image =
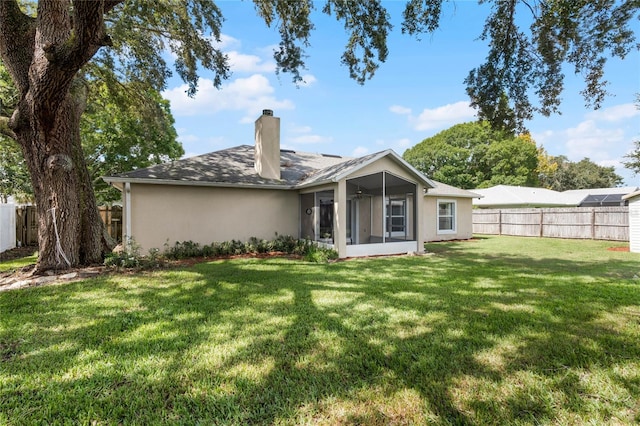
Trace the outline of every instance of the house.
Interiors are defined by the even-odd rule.
[[[280,149],[280,119],[273,116],[272,110],[265,110],[255,123],[255,146],[243,145],[198,156],[103,178],[123,192],[123,234],[132,238],[145,250],[180,241],[191,241],[206,244],[216,241],[247,240],[251,238],[272,239],[277,235],[291,235],[312,240],[336,249],[340,257],[422,252],[425,239],[471,238],[471,197],[478,195],[440,185],[428,179],[390,149],[357,158],[353,158]],[[440,188],[441,195],[429,193]]]
[[[638,187],[616,187],[614,188],[598,188],[590,189],[568,190],[561,193],[573,202],[578,207],[612,207],[628,205],[628,201],[623,197],[638,190]]]
[[[569,190],[561,192],[551,190],[544,188],[525,187],[504,185],[499,185],[484,189],[474,189],[475,192],[484,198],[474,200],[473,205],[478,208],[520,208],[541,207],[545,208],[562,207],[591,207],[622,206],[627,205],[622,196],[637,191],[637,187],[598,188],[594,189]]]
[[[474,207],[481,208],[517,208],[542,207],[546,208],[555,207],[571,207],[572,200],[569,200],[559,192],[543,188],[524,187],[505,185],[499,185],[488,188],[478,189],[474,189],[474,192],[482,196],[482,198],[473,200]]]

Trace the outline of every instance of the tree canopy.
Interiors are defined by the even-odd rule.
[[[541,177],[541,183],[544,187],[558,191],[577,189],[607,188],[620,186],[623,182],[623,178],[615,173],[614,167],[601,166],[595,163],[588,158],[584,158],[577,162],[570,162],[565,155],[555,157],[551,157],[550,161],[555,165],[555,171],[547,176]]]
[[[121,192],[107,185],[101,177],[178,159],[185,153],[182,146],[178,141],[173,119],[168,101],[164,100],[159,93],[150,87],[133,82],[110,85],[104,79],[93,76],[88,80],[89,91],[86,110],[80,122],[82,145],[98,203],[109,203],[121,199]]]
[[[466,189],[491,187],[499,184],[519,186],[544,187],[558,191],[574,189],[606,188],[620,186],[623,181],[622,177],[616,174],[614,167],[601,166],[586,158],[576,162],[569,161],[566,156],[551,156],[542,147],[538,147],[529,134],[514,136],[506,132],[495,130],[486,120],[455,125],[415,145],[403,154],[404,159],[431,178],[444,183]]]
[[[444,183],[466,189],[486,187],[501,184],[532,186],[537,186],[538,151],[535,144],[528,135],[514,136],[507,132],[494,130],[487,121],[460,123],[418,143],[403,154],[404,159],[431,178]]]

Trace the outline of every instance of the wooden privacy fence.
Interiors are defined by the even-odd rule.
[[[29,245],[38,245],[38,236],[37,211],[35,206],[18,206],[16,209],[16,239],[18,244],[22,246]]]
[[[20,245],[38,245],[38,234],[37,211],[36,206],[18,206],[16,209],[16,239]],[[122,208],[119,206],[101,206],[98,208],[101,217],[106,226],[107,231],[111,237],[115,239],[118,243],[122,241]]]
[[[98,208],[101,217],[106,226],[108,234],[115,240],[119,243],[122,241],[122,228],[123,224],[122,219],[122,206],[101,206]]]
[[[542,208],[492,209],[473,209],[473,233],[484,234],[580,239],[612,240],[617,241],[629,241],[629,231],[628,207],[608,207]]]

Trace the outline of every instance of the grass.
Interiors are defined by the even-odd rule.
[[[283,259],[245,259],[216,261],[187,268],[132,275],[114,275],[77,283],[0,293],[0,424],[368,424],[636,424],[640,416],[640,254],[606,250],[617,243],[488,236],[475,241],[427,244],[430,256],[374,258],[326,264],[313,264]]]
[[[36,263],[38,255],[36,251],[35,253],[29,256],[3,261],[0,261],[0,273],[12,271],[16,270],[23,267],[31,265]]]

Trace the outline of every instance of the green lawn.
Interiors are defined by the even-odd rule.
[[[34,264],[37,262],[37,252],[26,257],[8,260],[6,261],[0,261],[0,273],[6,272],[13,271],[20,268]]]
[[[483,237],[475,241],[427,244],[430,256],[374,258],[320,265],[282,259],[221,260],[182,269],[132,275],[115,275],[76,283],[0,293],[0,424],[354,424],[632,424],[640,422],[640,254],[606,250],[620,243],[498,237]]]

